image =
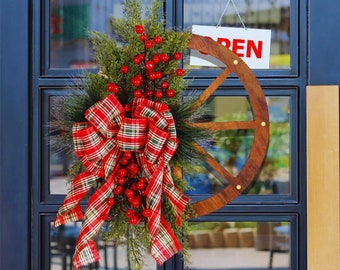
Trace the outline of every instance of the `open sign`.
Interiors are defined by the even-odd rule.
[[[270,54],[271,36],[271,30],[263,29],[250,29],[226,27],[207,26],[197,25],[193,25],[192,29],[192,33],[207,37],[218,42],[232,51],[238,56],[243,59],[250,68],[257,69],[268,69],[269,67]],[[212,57],[202,52],[192,50],[190,56],[190,65],[203,66],[224,66],[224,64]]]

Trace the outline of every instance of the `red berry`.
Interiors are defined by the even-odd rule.
[[[159,63],[161,60],[159,54],[156,54],[152,57],[152,61],[155,63]]]
[[[133,86],[137,87],[141,85],[142,82],[143,81],[138,78],[135,77],[131,79],[130,82]]]
[[[132,197],[134,196],[134,191],[130,189],[126,189],[124,193],[125,193],[126,197],[129,197],[127,198]]]
[[[136,163],[130,163],[127,167],[128,170],[130,171],[136,169],[134,168],[138,168],[138,167]]]
[[[125,165],[129,164],[128,163],[128,159],[126,157],[122,157],[119,159],[120,163],[120,164]]]
[[[129,209],[125,211],[125,215],[129,218],[135,215],[135,212],[131,209]]]
[[[172,89],[168,89],[166,92],[166,96],[170,98],[173,98],[175,95],[175,91]]]
[[[146,49],[151,49],[153,47],[153,43],[152,40],[149,40],[145,41],[144,45]]]
[[[136,188],[139,190],[143,190],[145,186],[145,183],[141,182],[143,181],[138,181],[136,184]]]
[[[122,169],[119,169],[118,173],[119,177],[126,177],[127,175],[127,170],[124,168],[120,168]]]
[[[124,65],[120,67],[120,72],[124,74],[127,74],[129,70],[128,66]]]
[[[185,72],[183,69],[177,69],[176,72],[177,76],[184,76]]]
[[[140,200],[136,199],[133,199],[131,203],[131,204],[134,208],[138,208],[139,207],[141,203]]]
[[[138,190],[137,185],[137,184],[138,183],[134,182],[131,187],[131,189],[135,191],[136,190]]]
[[[131,104],[128,103],[124,105],[124,108],[126,112],[130,112],[132,108]]]
[[[135,216],[133,216],[129,218],[129,222],[131,225],[135,225],[138,224],[139,220],[139,218]]]
[[[119,185],[117,186],[116,186],[114,190],[114,194],[118,195],[122,193],[123,191],[123,187]]]
[[[142,34],[144,31],[144,27],[141,25],[136,25],[135,28],[135,32],[138,34]]]
[[[161,88],[163,89],[167,89],[169,87],[169,83],[167,81],[163,81],[161,84]]]
[[[130,172],[131,177],[132,177],[138,174],[138,170],[139,171],[137,167],[135,168],[133,168]]]
[[[142,80],[143,79],[142,74],[138,74],[135,76],[138,80]]]
[[[125,151],[123,154],[124,157],[128,159],[128,160],[132,158],[132,152],[130,151]]]
[[[154,62],[152,61],[147,61],[145,64],[145,68],[150,71],[154,68]]]
[[[144,184],[147,184],[147,179],[142,177],[143,178],[139,178],[138,182],[140,182]]]
[[[150,72],[148,76],[150,80],[155,80],[157,77],[156,73],[154,72]]]
[[[114,198],[108,198],[107,200],[107,204],[110,206],[112,206],[116,203],[115,202]]]
[[[106,87],[108,91],[116,94],[119,92],[119,86],[113,83],[108,83]]]
[[[138,64],[137,65],[141,63],[142,60],[137,56],[134,56],[133,60],[134,64]]]
[[[180,60],[182,56],[182,53],[180,52],[175,52],[173,56],[174,60]]]
[[[159,36],[155,36],[154,39],[155,44],[161,44],[162,42],[162,38]]]
[[[162,62],[167,62],[169,60],[169,56],[165,53],[164,53],[160,55],[160,58]]]
[[[117,183],[120,185],[124,185],[125,183],[125,178],[121,177],[119,179],[118,177]]]
[[[140,89],[136,89],[136,91],[135,89],[133,93],[134,97],[138,98],[142,96],[142,91]]]
[[[157,79],[161,79],[163,77],[163,73],[159,71],[157,71],[156,74]]]
[[[145,90],[147,91],[145,92],[147,97],[152,97],[154,93],[154,91],[150,89],[149,90]]]
[[[147,40],[147,35],[144,33],[142,33],[139,38],[141,42],[142,40],[143,42]]]
[[[155,97],[158,98],[162,98],[163,96],[163,92],[161,91],[155,91]]]
[[[151,216],[152,212],[152,210],[147,208],[145,209],[143,209],[142,214],[143,216],[147,218]]]

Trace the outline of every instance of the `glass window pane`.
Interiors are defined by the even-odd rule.
[[[251,184],[244,193],[264,195],[271,194],[290,194],[290,103],[290,97],[267,97],[267,101],[269,110],[270,130],[269,144],[266,158],[259,173]],[[227,130],[215,132],[213,137],[200,143],[210,155],[214,157],[224,168],[234,176],[237,176],[247,161],[253,142],[254,134],[254,130],[249,129],[245,130]],[[252,114],[251,107],[246,96],[215,96],[209,98],[207,105],[211,114],[206,118],[213,122],[241,121],[252,120]],[[219,192],[228,185],[228,181],[216,173],[209,165],[203,161],[197,164],[198,171],[193,174],[184,171],[184,178],[192,188],[186,194],[213,194]]]
[[[250,1],[244,0],[239,0],[234,2],[246,28],[268,29],[272,30],[271,43],[270,69],[290,69],[291,65],[290,56],[290,0],[254,0]],[[200,25],[217,26],[221,18],[221,26],[230,27],[243,27],[236,10],[230,2],[226,9],[228,1],[224,0],[184,0],[184,29],[188,29],[194,24]],[[224,14],[221,13],[225,10]]]
[[[50,68],[70,68],[74,69],[85,68],[97,68],[92,57],[92,51],[88,39],[88,31],[96,31],[112,35],[113,32],[111,22],[111,17],[120,18],[123,16],[123,12],[122,1],[102,0],[50,0],[50,46],[49,50],[50,54]],[[144,0],[142,5],[150,6],[152,0]]]
[[[72,263],[72,259],[75,249],[76,243],[80,230],[80,223],[79,222],[67,225],[62,225],[54,229],[53,227],[53,223],[50,224],[50,270],[69,270],[73,269],[71,265]],[[82,267],[83,270],[92,269],[130,269],[129,263],[127,257],[127,246],[123,243],[117,244],[111,241],[104,241],[100,233],[96,240],[96,245],[99,251],[100,256],[100,260],[98,263],[94,263],[86,267]],[[145,270],[156,270],[156,265],[150,254],[144,254],[144,261],[146,266],[141,269]]]
[[[57,135],[61,135],[64,131],[57,121],[60,119],[61,107],[62,109],[61,103],[65,97],[56,95],[48,95],[49,109],[49,132],[48,130],[49,138],[49,165],[49,194],[66,194],[68,190],[69,186],[68,187],[69,178],[67,174],[73,163],[75,159],[74,153],[67,150],[59,140]]]
[[[204,270],[215,269],[223,269],[227,270],[238,269],[262,269],[285,270],[291,269],[290,264],[290,223],[277,221],[275,222],[259,222],[243,221],[241,222],[193,222],[190,227],[190,231],[188,238],[190,247],[189,251],[191,264],[187,270],[206,269]]]

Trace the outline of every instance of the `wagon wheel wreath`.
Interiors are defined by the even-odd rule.
[[[268,142],[269,126],[267,106],[261,88],[252,72],[243,61],[223,46],[205,38],[185,32],[166,31],[159,18],[162,1],[154,1],[143,21],[140,16],[142,8],[140,0],[126,0],[124,4],[125,19],[113,21],[115,32],[123,44],[118,46],[116,40],[104,34],[91,33],[95,59],[101,68],[98,74],[88,73],[81,85],[81,94],[66,98],[60,105],[60,115],[57,125],[63,129],[57,140],[57,147],[66,148],[74,152],[78,159],[70,171],[70,188],[59,210],[54,223],[55,227],[83,219],[72,263],[76,269],[101,259],[95,242],[105,226],[104,238],[118,244],[123,242],[127,245],[130,264],[133,269],[140,269],[144,266],[143,257],[146,249],[159,265],[178,252],[187,253],[185,236],[188,231],[188,218],[204,215],[218,209],[228,203],[244,191],[259,170],[265,156]],[[204,113],[200,108],[217,88],[231,73],[236,74],[247,91],[253,112],[253,121],[197,123]],[[210,137],[211,131],[249,129],[254,130],[254,139],[247,162],[237,176],[233,176],[196,142]],[[187,48],[202,51],[223,62],[227,66],[197,99],[190,99],[180,102],[182,90],[186,88],[187,82],[184,78],[187,72],[178,66],[182,58],[182,51]],[[219,174],[230,183],[223,190],[207,199],[193,203],[184,193],[186,185],[178,168],[192,169],[191,164],[202,157]],[[80,203],[83,198],[89,198],[84,213]]]
[[[206,199],[192,204],[197,215],[205,215],[218,209],[229,203],[245,190],[253,180],[258,172],[265,157],[269,138],[269,119],[267,105],[262,89],[253,73],[243,60],[225,47],[207,38],[193,34],[188,44],[188,48],[203,52],[219,60],[227,66],[220,74],[205,90],[198,98],[192,108],[197,108],[203,104],[214,92],[223,81],[232,73],[236,74],[247,91],[252,109],[253,115],[253,120],[249,121],[227,122],[213,122],[197,123],[193,125],[211,130],[227,130],[250,129],[254,130],[254,140],[247,161],[237,176],[234,176],[217,161],[211,156],[199,145],[195,143],[195,147],[205,158],[207,163],[221,176],[230,183],[220,192]]]

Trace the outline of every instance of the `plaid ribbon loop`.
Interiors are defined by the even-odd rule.
[[[144,150],[144,156],[141,158],[145,174],[149,177],[146,203],[148,208],[153,210],[148,222],[148,228],[150,236],[152,240],[150,251],[156,262],[160,265],[180,250],[181,246],[174,233],[161,214],[161,205],[163,192],[172,204],[175,210],[177,219],[177,224],[180,225],[180,217],[184,210],[189,200],[182,192],[175,187],[172,179],[170,167],[168,163],[174,154],[178,146],[179,142],[176,135],[174,120],[169,109],[165,104],[141,98],[135,101],[134,117],[139,117],[149,119],[149,127],[148,140]]]
[[[176,212],[178,225],[180,224],[180,218],[189,200],[173,183],[169,162],[178,147],[178,143],[174,121],[168,107],[164,104],[141,98],[134,100],[132,118],[126,118],[124,109],[114,95],[110,95],[93,105],[85,113],[85,117],[88,122],[74,124],[72,132],[75,152],[87,170],[74,178],[70,189],[57,215],[54,225],[57,226],[82,219],[83,221],[76,247],[73,262],[76,269],[82,266],[99,260],[99,254],[94,243],[95,238],[99,232],[104,221],[103,215],[108,214],[110,209],[105,201],[112,196],[113,189],[116,185],[117,173],[120,166],[118,161],[122,151],[134,151],[140,171],[149,181],[146,198],[146,206],[152,210],[152,214],[148,221],[148,229],[152,242],[150,250],[157,263],[161,264],[180,250],[181,246],[170,226],[162,216],[161,211],[162,194],[167,197],[172,204]],[[103,178],[105,182],[100,188],[96,190],[90,198],[83,217],[80,205],[80,201],[96,183],[99,178]]]

